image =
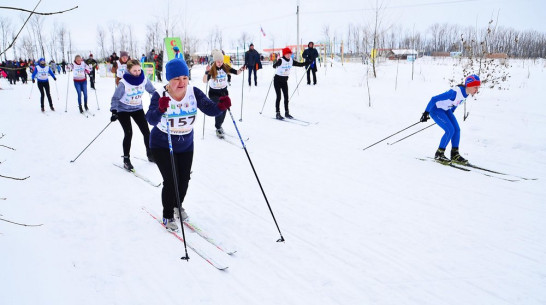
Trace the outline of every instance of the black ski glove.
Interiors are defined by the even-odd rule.
[[[112,115],[110,119],[112,123],[113,122],[116,121],[118,119],[118,115],[116,110],[112,110],[111,113],[112,111]]]
[[[420,122],[425,122],[430,118],[429,113],[430,112],[425,111],[425,113],[424,111],[420,120]]]

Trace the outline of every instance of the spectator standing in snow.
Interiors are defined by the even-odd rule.
[[[308,44],[308,48],[304,50],[302,56],[305,61],[307,72],[307,85],[311,85],[311,80],[310,75],[312,71],[313,79],[313,85],[316,85],[317,82],[316,77],[317,65],[316,61],[319,56],[318,51],[314,48],[314,44],[313,42],[309,42]]]
[[[98,63],[97,62],[93,57],[93,53],[92,55],[91,53],[86,61],[86,63],[90,68],[91,70],[89,74],[90,80],[90,87],[95,90],[95,75],[96,77],[95,71],[97,68]]]
[[[285,117],[290,119],[294,118],[290,114],[288,105],[289,101],[288,92],[288,80],[292,66],[304,67],[305,63],[296,61],[291,57],[292,53],[291,48],[286,47],[282,51],[283,56],[278,59],[273,65],[276,70],[273,82],[276,95],[276,119],[284,120],[280,113],[280,109],[281,91],[282,91],[284,97],[284,101]]]
[[[251,85],[251,77],[253,70],[254,72],[254,82],[256,87],[257,85],[257,70],[261,69],[262,65],[260,59],[260,54],[254,49],[254,45],[251,43],[249,47],[249,50],[245,52],[245,66],[248,70],[248,82],[250,87]]]
[[[425,122],[431,117],[445,132],[441,139],[439,146],[435,154],[435,159],[443,163],[447,163],[452,162],[462,164],[467,164],[468,160],[464,159],[459,153],[460,129],[456,118],[453,113],[460,104],[464,103],[469,95],[474,96],[478,91],[481,84],[480,78],[477,75],[473,74],[466,77],[464,84],[459,85],[439,95],[433,97],[428,104],[425,111],[422,115],[420,122]],[[452,146],[451,153],[451,160],[444,155],[445,150],[450,141]]]
[[[155,60],[156,76],[159,82],[163,81],[162,80],[162,76],[163,60],[163,51],[160,51],[158,55],[155,56],[154,60]]]
[[[188,77],[189,70],[184,60],[173,59],[166,64],[166,78],[169,83],[165,86],[165,90],[161,94],[156,93],[152,96],[150,105],[146,115],[149,124],[153,126],[150,137],[150,146],[155,162],[159,169],[163,178],[162,200],[163,210],[163,223],[168,230],[175,231],[179,229],[174,217],[174,208],[181,207],[188,188],[193,158],[193,126],[198,109],[210,116],[218,115],[230,107],[231,103],[229,97],[225,96],[220,99],[220,103],[216,104],[212,101],[199,89],[190,85]],[[172,139],[172,156],[175,164],[171,164],[171,155],[169,147],[168,133]],[[179,211],[183,220],[188,217],[183,208]],[[175,186],[178,190],[180,202],[176,201]],[[173,176],[173,168],[176,174],[177,180],[176,186]],[[169,128],[166,127],[169,121]]]
[[[46,66],[45,58],[40,58],[38,62],[39,64],[35,68],[31,76],[33,84],[37,78],[38,82],[38,86],[41,96],[41,111],[43,112],[45,111],[44,106],[44,91],[47,96],[51,110],[54,111],[54,108],[52,103],[52,99],[50,93],[50,89],[48,79],[49,74],[56,82],[56,78],[53,72],[49,66]]]
[[[124,132],[123,147],[124,168],[129,171],[133,171],[133,166],[130,161],[130,152],[132,136],[132,129],[131,119],[132,117],[143,135],[148,160],[153,163],[153,157],[149,147],[149,137],[150,133],[143,109],[142,100],[142,96],[145,91],[153,95],[156,91],[152,83],[146,78],[142,72],[140,64],[138,60],[129,60],[127,64],[127,71],[123,76],[118,85],[111,100],[111,106],[110,111],[112,112],[111,121],[119,120]]]
[[[227,97],[229,94],[227,89],[228,85],[228,80],[227,76],[230,74],[242,74],[243,68],[236,70],[228,66],[224,62],[224,57],[221,51],[217,50],[213,50],[212,54],[214,62],[213,61],[212,67],[207,64],[205,74],[203,77],[203,82],[208,83],[209,87],[208,97],[215,103],[220,103],[222,97]],[[224,131],[222,127],[226,114],[226,111],[224,111],[215,117],[215,121],[216,135],[220,138],[224,138]]]

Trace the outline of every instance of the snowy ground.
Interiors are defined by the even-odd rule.
[[[164,231],[141,207],[161,214],[160,190],[111,165],[121,163],[123,131],[117,122],[108,127],[75,163],[69,163],[109,122],[109,101],[114,89],[113,78],[98,79],[97,92],[89,92],[89,106],[96,115],[86,118],[78,113],[74,87],[64,74],[51,84],[56,112],[40,113],[38,88],[31,89],[31,84],[9,87],[3,79],[0,93],[1,143],[17,150],[0,147],[0,175],[29,178],[23,181],[0,179],[0,218],[20,223],[44,225],[29,228],[0,220],[0,303],[4,305],[45,304],[372,304],[384,305],[546,304],[546,184],[546,105],[542,94],[546,76],[543,61],[512,61],[510,90],[483,90],[468,101],[469,119],[462,121],[463,108],[456,111],[462,130],[461,153],[474,164],[538,180],[510,182],[415,159],[433,155],[443,131],[435,126],[394,145],[386,145],[431,123],[421,124],[365,151],[361,149],[418,121],[430,97],[446,91],[453,73],[453,61],[424,58],[416,61],[413,81],[409,63],[384,62],[378,69],[379,78],[369,80],[372,106],[367,99],[366,67],[357,63],[318,68],[318,86],[307,86],[304,80],[291,102],[292,115],[317,124],[306,127],[275,121],[274,117],[274,93],[272,88],[263,113],[259,115],[274,71],[269,65],[259,72],[259,87],[241,87],[242,76],[234,76],[230,91],[236,123],[247,142],[247,148],[286,242],[276,243],[279,235],[243,149],[214,137],[213,118],[207,116],[204,139],[202,114],[195,125],[195,153],[192,179],[184,205],[191,217],[216,237],[237,247],[238,252],[230,257],[202,244],[230,268],[219,272],[189,249],[190,262],[179,260],[184,254],[183,244]],[[133,158],[136,169],[159,183],[160,176],[154,164]],[[132,157],[146,156],[141,134],[134,125]],[[288,86],[291,94],[305,70],[295,67]],[[203,67],[193,69],[194,84],[202,89]],[[226,132],[237,135],[229,114],[224,124]],[[241,122],[241,96],[244,92],[243,118]],[[200,239],[188,233],[188,241]]]

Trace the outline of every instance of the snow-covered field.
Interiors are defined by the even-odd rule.
[[[86,118],[78,113],[73,82],[60,74],[56,83],[50,81],[56,112],[40,113],[38,90],[29,84],[10,87],[3,79],[0,92],[1,144],[17,150],[0,147],[0,175],[31,178],[22,181],[0,178],[0,219],[42,226],[26,227],[0,220],[0,303],[4,305],[49,304],[301,304],[453,305],[546,304],[546,104],[542,95],[546,78],[544,61],[511,61],[509,90],[482,89],[478,95],[467,100],[468,120],[462,121],[463,107],[455,111],[462,129],[461,150],[464,157],[477,165],[537,180],[511,182],[416,159],[433,155],[443,132],[437,125],[394,145],[386,145],[430,124],[424,122],[365,151],[361,149],[418,121],[430,97],[448,90],[454,62],[424,58],[416,61],[413,81],[409,62],[389,62],[379,65],[377,79],[369,78],[372,106],[367,99],[366,65],[348,64],[318,69],[318,86],[307,86],[304,80],[290,102],[293,116],[316,123],[306,127],[274,120],[274,92],[272,88],[262,116],[260,112],[274,71],[269,65],[259,72],[259,87],[241,87],[242,75],[233,77],[230,92],[233,103],[232,112],[243,137],[249,137],[247,148],[286,242],[276,243],[279,235],[244,150],[214,137],[213,117],[206,117],[203,139],[203,114],[195,124],[195,149],[193,175],[184,205],[191,218],[220,240],[235,246],[239,252],[229,257],[186,230],[188,237],[230,267],[225,271],[218,271],[188,248],[189,262],[182,261],[184,245],[159,226],[141,207],[161,215],[160,188],[155,188],[111,164],[121,162],[123,132],[118,122],[112,123],[74,163],[69,163],[110,121],[109,103],[114,87],[113,78],[98,79],[97,92],[89,91],[89,108],[97,115]],[[161,177],[154,164],[135,158],[146,156],[140,133],[134,124],[132,152],[134,168],[158,183]],[[291,94],[305,69],[295,67],[288,86]],[[206,89],[200,80],[205,68],[197,65],[192,72],[195,86]],[[237,135],[229,114],[223,126],[227,133]],[[245,96],[241,122],[241,94]]]

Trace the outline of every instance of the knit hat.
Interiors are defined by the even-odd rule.
[[[465,86],[468,87],[479,87],[481,84],[480,78],[477,75],[473,74],[466,77],[465,82]]]
[[[223,61],[223,57],[224,59],[222,52],[219,50],[213,50],[212,52],[213,60],[216,61]]]
[[[250,47],[255,45],[253,44],[252,42],[249,46]]]
[[[175,51],[179,51],[179,50],[178,46],[174,46],[173,49]]]
[[[290,48],[286,47],[287,48],[283,48],[282,51],[283,56],[287,54],[292,54],[292,52]]]
[[[89,57],[93,57],[93,54],[90,54]]]
[[[175,58],[175,59],[170,60],[166,65],[166,77],[167,81],[169,81],[174,78],[176,77],[183,76],[189,76],[189,70],[185,61],[184,60]]]
[[[129,55],[127,51],[120,51],[120,57],[126,56],[130,56]]]

